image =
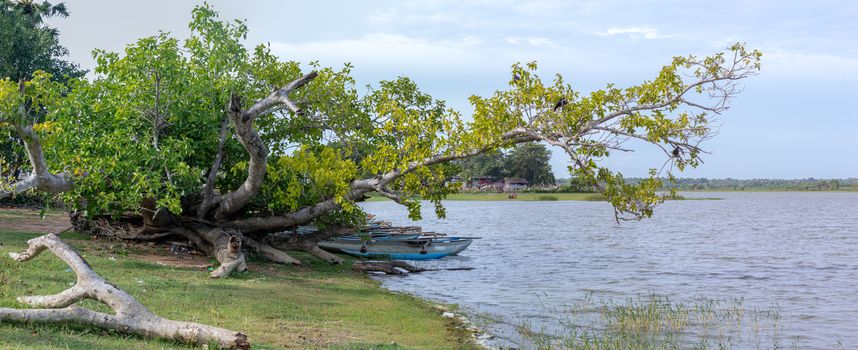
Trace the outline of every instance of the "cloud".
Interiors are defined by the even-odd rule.
[[[761,73],[767,76],[772,76],[792,80],[798,79],[831,80],[844,80],[853,81],[858,75],[858,59],[851,57],[820,52],[814,52],[796,51],[764,47],[760,49],[763,53]]]
[[[504,38],[504,41],[508,43],[513,45],[526,44],[533,46],[557,46],[555,42],[548,38],[542,37],[529,37],[511,36]]]
[[[621,35],[627,36],[632,39],[645,39],[649,40],[670,38],[676,36],[671,34],[662,34],[657,29],[649,27],[636,27],[614,27],[602,32],[592,33],[599,36],[611,37]]]
[[[327,40],[303,42],[275,42],[270,44],[272,49],[281,59],[303,61],[318,60],[327,65],[335,66],[350,61],[358,67],[384,70],[394,74],[398,74],[416,69],[429,70],[447,69],[458,66],[465,62],[479,62],[480,50],[476,49],[483,46],[484,41],[478,36],[466,36],[454,39],[434,40],[397,34],[375,33],[352,39]]]

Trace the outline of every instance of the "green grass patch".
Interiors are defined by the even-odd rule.
[[[557,196],[553,195],[542,195],[538,197],[539,202],[540,201],[556,201],[560,199]]]
[[[306,265],[298,267],[256,263],[251,263],[252,272],[242,273],[226,279],[211,279],[203,269],[163,266],[127,257],[108,249],[98,248],[83,235],[63,234],[64,239],[79,250],[97,273],[135,297],[154,312],[164,317],[219,326],[248,333],[254,349],[294,349],[470,349],[474,346],[465,341],[466,335],[458,331],[427,302],[409,295],[394,293],[382,289],[376,281],[350,270],[350,262],[342,266],[331,266],[304,254],[293,254]],[[19,324],[1,323],[0,328],[0,348],[33,349],[113,349],[120,348],[147,349],[186,348],[184,345],[132,336],[75,324]],[[58,259],[47,252],[28,262],[17,263],[8,258],[8,252],[25,250],[26,240],[41,234],[0,230],[0,307],[22,307],[15,300],[15,296],[58,293],[75,282],[75,275]],[[106,307],[88,300],[81,305],[106,311]]]

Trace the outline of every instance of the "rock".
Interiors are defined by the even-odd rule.
[[[442,315],[442,317],[450,318],[454,318],[455,316],[455,314],[451,312],[443,312]]]

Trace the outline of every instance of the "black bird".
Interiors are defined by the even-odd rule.
[[[565,98],[561,98],[554,106],[553,110],[556,112],[564,106],[568,104],[570,102]]]
[[[515,81],[519,81],[521,79],[519,75],[518,74],[514,74],[513,76],[513,80]]]
[[[674,156],[672,157],[679,158],[682,152],[680,148],[678,147],[677,147],[673,150],[672,154]]]

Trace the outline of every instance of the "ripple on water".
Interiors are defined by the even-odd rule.
[[[455,303],[475,313],[491,313],[503,321],[492,329],[511,346],[521,340],[514,327],[529,320],[548,325],[560,323],[552,312],[588,296],[620,299],[651,293],[669,296],[675,301],[703,297],[720,299],[743,298],[746,308],[779,306],[783,329],[781,345],[791,348],[796,336],[800,349],[831,349],[840,341],[845,349],[858,348],[858,253],[858,193],[693,193],[686,196],[721,197],[725,200],[671,201],[658,208],[652,219],[615,225],[609,205],[603,202],[556,201],[548,202],[446,202],[447,220],[434,219],[430,206],[424,206],[423,221],[416,223],[427,230],[483,237],[460,255],[429,264],[438,267],[476,267],[476,270],[411,275],[401,278],[380,278],[387,288],[409,292],[442,302]],[[361,205],[379,218],[408,225],[407,211],[391,202],[369,202]]]

